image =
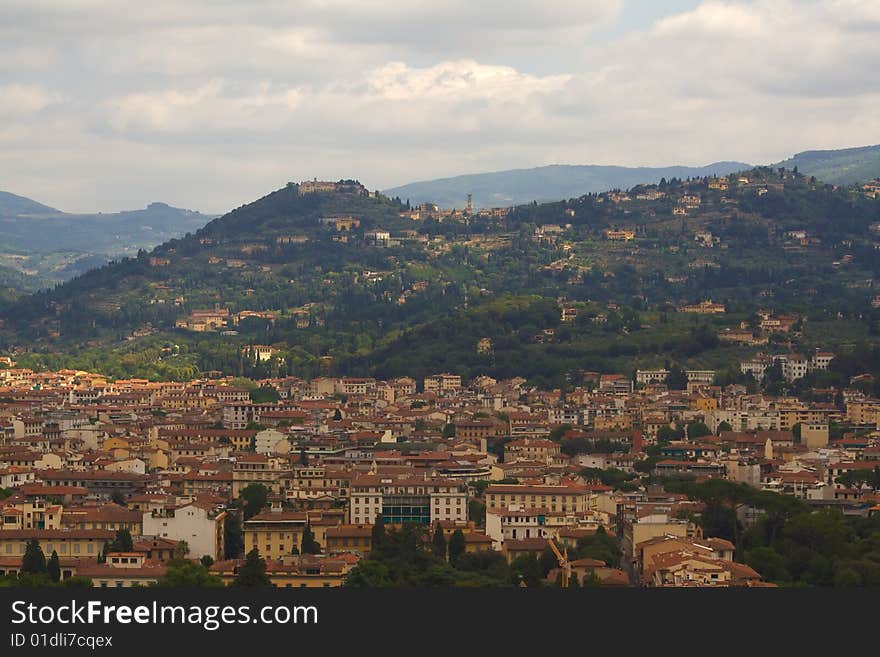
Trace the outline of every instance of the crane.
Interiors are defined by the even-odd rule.
[[[561,553],[555,543],[550,537],[546,540],[557,559],[561,570],[561,588],[568,588],[571,571],[571,566],[568,560],[567,547],[564,547]]]

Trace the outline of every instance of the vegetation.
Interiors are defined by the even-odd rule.
[[[222,580],[209,572],[207,567],[202,563],[176,558],[168,562],[165,575],[157,581],[156,586],[161,587],[211,588],[218,588],[223,586]]]
[[[257,548],[255,547],[248,553],[244,562],[241,566],[235,579],[233,585],[237,587],[262,587],[271,586],[271,582],[267,573],[267,568],[265,560],[261,557]]]
[[[430,530],[424,525],[406,524],[400,529],[385,530],[384,524],[377,524],[374,530],[372,550],[368,558],[362,560],[348,574],[344,586],[360,588],[367,587],[474,587],[511,586],[510,569],[500,553],[494,552],[466,553],[454,545],[464,543],[464,537],[458,529],[459,538],[453,533],[449,540],[449,561],[439,555],[439,549],[432,538]]]
[[[244,521],[248,520],[259,513],[267,504],[269,489],[261,484],[255,483],[249,485],[240,491],[240,498],[243,502],[243,507]]]
[[[808,383],[834,385],[852,367],[880,375],[880,310],[870,310],[871,290],[863,284],[880,273],[880,256],[870,227],[880,222],[880,202],[865,197],[857,188],[833,188],[801,173],[764,167],[743,172],[749,183],[741,186],[732,174],[729,191],[710,190],[707,178],[667,178],[650,190],[666,195],[656,201],[638,198],[647,186],[630,189],[628,202],[612,203],[607,195],[590,194],[553,203],[521,205],[503,217],[411,221],[398,216],[407,207],[398,199],[354,193],[299,194],[294,184],[226,214],[193,234],[91,271],[57,288],[8,302],[0,346],[34,345],[18,357],[21,367],[93,369],[115,377],[186,379],[208,370],[253,379],[286,375],[312,377],[322,373],[386,377],[450,371],[466,376],[523,377],[540,387],[565,389],[590,383],[584,373],[667,367],[672,388],[684,388],[684,368],[717,369],[724,382],[757,385],[728,366],[754,349],[720,341],[717,331],[751,321],[759,307],[804,315],[786,348],[808,352],[817,346],[853,356],[840,370],[818,374],[795,386],[770,378],[774,390],[806,394]],[[227,332],[193,332],[175,327],[194,310],[215,307],[229,313]],[[676,311],[677,306],[709,298],[726,306],[723,316],[700,316]],[[698,195],[702,202],[685,216],[673,215],[676,197]],[[366,232],[378,226],[393,233],[392,244],[377,247],[366,240]],[[267,362],[247,356],[247,345],[270,344],[277,351]],[[341,215],[357,217],[360,225],[338,231],[320,220]],[[605,230],[627,226],[636,234],[634,242],[608,241]],[[693,238],[709,232],[723,248],[709,248]],[[274,390],[253,389],[254,400],[273,400]],[[576,310],[575,320],[561,322],[562,303]],[[488,337],[492,350],[479,353],[475,345]],[[241,311],[258,311],[266,315],[235,318]],[[791,237],[792,231],[805,231],[806,243]],[[537,229],[559,227],[549,238]],[[783,346],[773,335],[769,350]]]

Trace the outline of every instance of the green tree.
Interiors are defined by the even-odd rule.
[[[456,529],[452,534],[449,540],[448,545],[449,562],[454,566],[456,565],[459,559],[466,551],[466,543],[464,534],[460,529]]]
[[[512,583],[517,586],[523,581],[528,588],[536,588],[542,585],[542,575],[541,566],[537,558],[534,554],[525,554],[517,557],[510,563],[510,570]]]
[[[107,551],[120,552],[132,552],[134,549],[133,539],[130,532],[127,528],[123,528],[116,531],[115,539],[111,544],[111,548]]]
[[[550,572],[550,571],[559,566],[558,560],[551,548],[548,546],[542,550],[540,557],[540,561],[542,577],[546,578]],[[560,578],[561,576],[561,570],[560,572]]]
[[[247,555],[245,561],[240,568],[233,585],[239,587],[262,587],[271,585],[271,581],[267,573],[267,568],[265,560],[261,557],[257,548],[255,546]]]
[[[250,398],[253,403],[261,403],[274,402],[280,399],[279,394],[276,389],[270,386],[264,386],[259,388],[255,389],[250,392]]]
[[[389,587],[393,585],[388,568],[385,564],[371,559],[365,559],[358,563],[348,574],[342,586],[350,588],[370,588]]]
[[[687,439],[694,440],[703,436],[712,435],[711,431],[706,424],[700,421],[693,421],[687,425]]]
[[[200,560],[200,562],[204,567],[209,569],[214,563],[214,558],[209,555],[203,555]]]
[[[165,575],[158,580],[156,586],[163,587],[206,588],[217,588],[223,586],[222,579],[210,573],[204,564],[191,561],[174,559],[168,563]]]
[[[244,520],[246,521],[257,514],[266,506],[268,501],[269,489],[262,484],[257,483],[253,483],[241,490],[240,497],[244,502]]]
[[[238,508],[232,507],[227,510],[224,526],[224,554],[226,558],[231,559],[237,558],[241,555],[243,548],[243,540],[241,520],[241,513]]]
[[[59,559],[56,551],[54,549],[47,565],[47,573],[52,582],[59,582],[61,578],[61,572]]]
[[[790,580],[790,575],[786,569],[784,557],[771,548],[762,546],[746,552],[745,557],[745,563],[750,566],[760,574],[764,580],[773,582],[782,583]]]
[[[173,551],[173,556],[174,560],[185,560],[189,553],[190,553],[190,549],[187,542],[185,540],[181,540],[177,542]]]
[[[88,589],[93,587],[93,581],[89,578],[81,576],[72,576],[63,581],[63,586],[67,588],[79,588]]]
[[[478,499],[471,499],[468,503],[468,517],[479,527],[484,527],[486,519],[486,504]]]
[[[685,390],[687,387],[687,378],[686,374],[682,368],[675,365],[674,367],[670,368],[665,382],[670,390]]]
[[[446,560],[447,555],[447,542],[442,527],[438,521],[434,534],[432,544],[433,542],[433,552],[436,557]]]
[[[308,523],[307,524],[303,531],[301,539],[300,552],[302,554],[319,554],[321,551],[321,545],[315,540],[315,536]]]
[[[26,544],[26,548],[22,561],[20,572],[28,574],[47,574],[47,562],[44,554],[37,539],[29,539]]]
[[[621,556],[621,551],[615,539],[607,534],[603,526],[599,526],[594,535],[583,537],[578,540],[576,552],[578,558],[587,558],[599,560],[605,562],[607,566],[618,567]]]
[[[385,543],[386,533],[384,519],[381,515],[377,515],[371,531],[371,554],[380,554]]]

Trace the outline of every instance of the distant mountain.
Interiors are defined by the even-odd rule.
[[[880,145],[833,150],[816,150],[799,153],[788,159],[772,166],[790,169],[797,167],[800,172],[828,183],[843,185],[865,182],[880,176]]]
[[[656,184],[663,178],[677,178],[682,179],[716,175],[720,176],[747,169],[752,165],[739,162],[718,162],[702,167],[673,166],[660,168],[586,165],[555,165],[460,176],[412,183],[383,191],[390,197],[399,197],[414,204],[432,202],[444,207],[464,208],[468,192],[473,195],[474,207],[488,207],[509,206],[536,201],[552,201],[579,197],[585,194],[617,189],[627,189],[639,184]]]
[[[27,198],[3,191],[0,191],[0,215],[19,215],[42,214],[58,214],[60,211]]]
[[[212,218],[197,212],[175,208],[163,203],[153,203],[145,209],[104,214],[68,214],[54,210],[50,213],[30,214],[0,213],[0,245],[6,249],[44,253],[62,250],[115,255],[153,246],[167,240],[197,230]]]
[[[34,275],[55,281],[66,280],[91,268],[99,266],[116,257],[136,254],[139,249],[149,249],[168,240],[196,231],[213,218],[198,212],[172,207],[164,203],[153,203],[144,209],[114,213],[80,214],[69,214],[25,198],[0,191],[0,265],[6,265],[28,275]]]

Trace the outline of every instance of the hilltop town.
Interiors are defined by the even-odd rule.
[[[875,275],[880,263],[878,182],[839,188],[792,171],[761,168],[728,176],[666,181],[551,203],[491,208],[446,208],[385,197],[353,180],[296,182],[218,218],[194,234],[93,271],[58,288],[0,304],[0,346],[23,366],[38,370],[68,368],[97,371],[114,377],[182,380],[207,375],[320,377],[325,376],[421,377],[445,369],[471,379],[484,373],[497,378],[521,377],[546,388],[563,387],[583,370],[627,371],[673,367],[738,371],[735,364],[758,353],[812,353],[816,348],[838,352],[873,344],[880,333],[880,302]],[[247,350],[254,344],[267,348],[256,357]]]
[[[447,571],[446,585],[497,572],[482,585],[559,586],[762,586],[788,582],[821,583],[811,570],[796,572],[782,546],[761,540],[769,513],[785,526],[830,514],[837,523],[880,518],[880,403],[855,382],[843,390],[811,388],[809,398],[753,392],[741,384],[718,385],[713,371],[638,370],[633,378],[622,373],[583,373],[588,386],[542,391],[521,378],[497,380],[484,375],[468,381],[450,372],[415,378],[285,377],[251,381],[228,377],[181,382],[116,379],[73,369],[41,373],[19,368],[8,358],[0,376],[0,575],[8,579],[31,567],[36,551],[55,563],[56,579],[105,587],[173,585],[186,567],[202,571],[203,581],[232,584],[255,562],[274,587],[394,585],[383,563],[392,549],[387,537],[413,541]],[[830,367],[836,356],[818,351],[809,357],[765,358],[763,378],[774,369],[789,383]],[[873,583],[872,575],[851,568],[837,557],[840,569]],[[753,377],[757,359],[740,364]]]

